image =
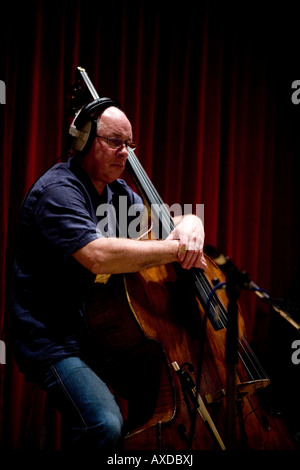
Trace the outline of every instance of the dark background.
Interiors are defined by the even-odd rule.
[[[31,1],[3,6],[0,31],[1,67],[0,79],[6,83],[6,104],[0,106],[1,164],[0,208],[1,226],[0,329],[5,342],[9,307],[8,292],[18,213],[24,196],[34,180],[62,154],[70,121],[67,98],[77,65],[86,69],[100,96],[108,96],[120,102],[131,120],[138,145],[136,153],[164,201],[169,204],[204,204],[206,241],[230,257],[240,269],[247,271],[254,282],[268,291],[272,297],[285,300],[284,307],[299,321],[299,140],[300,106],[292,103],[292,82],[300,78],[299,39],[299,13],[296,2],[284,2],[276,5],[268,2],[156,1],[64,1],[58,2]],[[299,368],[291,363],[291,342],[299,337],[293,327],[251,293],[243,292],[241,297],[248,338],[261,358],[273,381],[267,400],[278,412],[282,410],[294,433],[299,429],[298,380]],[[0,410],[1,440],[10,449],[41,448],[43,438],[41,431],[47,413],[44,395],[31,384],[26,383],[16,367],[7,343],[7,363],[1,366]],[[48,417],[53,424],[49,447],[60,448],[60,419],[50,410]]]

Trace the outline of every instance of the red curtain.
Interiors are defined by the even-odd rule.
[[[299,249],[299,186],[297,175],[299,152],[298,126],[300,111],[291,101],[291,83],[299,77],[295,63],[294,18],[288,11],[264,9],[254,3],[239,10],[219,2],[175,2],[121,0],[113,2],[69,1],[58,2],[33,1],[6,7],[1,30],[1,79],[6,83],[6,104],[1,104],[1,182],[0,193],[1,241],[0,326],[3,342],[7,342],[5,334],[9,328],[9,283],[18,215],[24,195],[36,178],[52,164],[61,153],[70,121],[67,98],[77,65],[86,69],[100,96],[108,96],[121,102],[133,124],[138,156],[165,203],[204,204],[206,243],[216,246],[251,276],[252,280],[276,297],[284,296],[298,273]],[[24,381],[7,347],[6,364],[1,364],[0,410],[1,440],[11,449],[44,447],[45,439],[42,429],[48,429],[47,446],[60,448],[60,419],[47,405],[43,393]],[[244,293],[241,298],[249,339],[257,342],[263,352],[268,346],[270,313],[253,294]]]

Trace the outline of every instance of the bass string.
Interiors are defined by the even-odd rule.
[[[219,319],[222,326],[225,331],[227,331],[226,325],[227,323],[227,319],[223,305],[220,300],[216,295],[210,296],[211,291],[211,287],[206,277],[200,270],[199,272],[195,272],[195,275],[198,281],[207,297],[206,301],[210,297],[210,304],[208,307],[212,309],[215,315],[215,317]],[[243,363],[249,375],[253,379],[251,372],[240,353],[240,351],[238,351],[239,358]]]
[[[129,150],[128,162],[134,170],[134,174],[138,175],[138,181],[142,189],[142,193],[146,195],[147,202],[153,202],[159,204],[163,204],[161,199],[154,186],[149,179],[146,173],[141,164],[137,158],[133,150]]]
[[[255,371],[258,379],[268,378],[266,374],[256,357],[254,352],[244,337],[243,336],[241,340],[239,337],[238,342],[240,347],[238,353],[240,359],[248,373],[250,378],[254,380],[255,378],[252,371]],[[219,298],[215,295],[213,295],[210,301],[210,305],[214,312],[216,316],[218,316],[223,327],[226,332],[228,327],[226,327],[228,319],[227,320],[226,310]],[[206,295],[207,295],[207,300],[211,291],[211,287],[203,271],[197,270],[199,271],[195,274]],[[244,353],[244,355],[241,354],[241,349]],[[246,362],[247,359],[248,365]]]
[[[165,233],[172,231],[174,227],[174,223],[169,212],[154,186],[150,180],[141,164],[135,155],[134,151],[130,150],[128,159],[129,165],[131,165],[134,170],[135,174],[139,175],[138,182],[142,188],[142,192],[146,197],[148,204],[154,203],[158,206],[160,219]]]
[[[159,205],[160,209],[159,214],[163,216],[161,222],[171,230],[175,227],[170,214],[158,193],[135,154],[131,149],[129,152],[129,162],[138,178],[139,183],[142,188],[142,193],[146,194],[148,202],[154,202]],[[254,376],[251,370],[254,370],[258,378],[265,378],[266,376],[255,355],[251,347],[244,338],[238,340],[240,347],[238,353],[239,357],[245,368],[250,378],[254,381]],[[214,310],[215,314],[219,316],[221,323],[226,332],[227,317],[225,309],[219,298],[215,295],[213,295],[211,301],[211,306]],[[211,287],[204,273],[200,270],[194,270],[195,276],[208,299],[208,297],[211,291]],[[240,349],[244,352],[244,356],[241,355]],[[247,358],[248,364],[245,362]]]

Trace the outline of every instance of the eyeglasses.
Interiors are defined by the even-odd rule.
[[[101,138],[107,141],[108,145],[113,148],[117,149],[123,147],[121,146],[125,145],[127,149],[129,148],[133,150],[136,148],[136,144],[135,142],[131,140],[123,141],[122,140],[117,138],[109,137],[102,136],[97,134],[97,137]]]

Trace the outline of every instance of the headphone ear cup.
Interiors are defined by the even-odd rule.
[[[89,150],[90,149],[94,139],[96,135],[97,126],[97,122],[94,120],[88,120],[84,125],[79,131],[79,133],[77,130],[77,135],[73,140],[71,147],[72,148],[78,152],[82,154],[86,154]],[[74,123],[72,123],[71,128],[73,124]]]
[[[88,104],[82,108],[74,119],[70,127],[69,132],[68,150],[74,149],[82,154],[86,154],[90,149],[97,132],[97,121],[93,116],[99,115],[102,112],[107,108],[111,106],[115,106],[121,109],[121,106],[117,102],[105,97],[96,100]]]

